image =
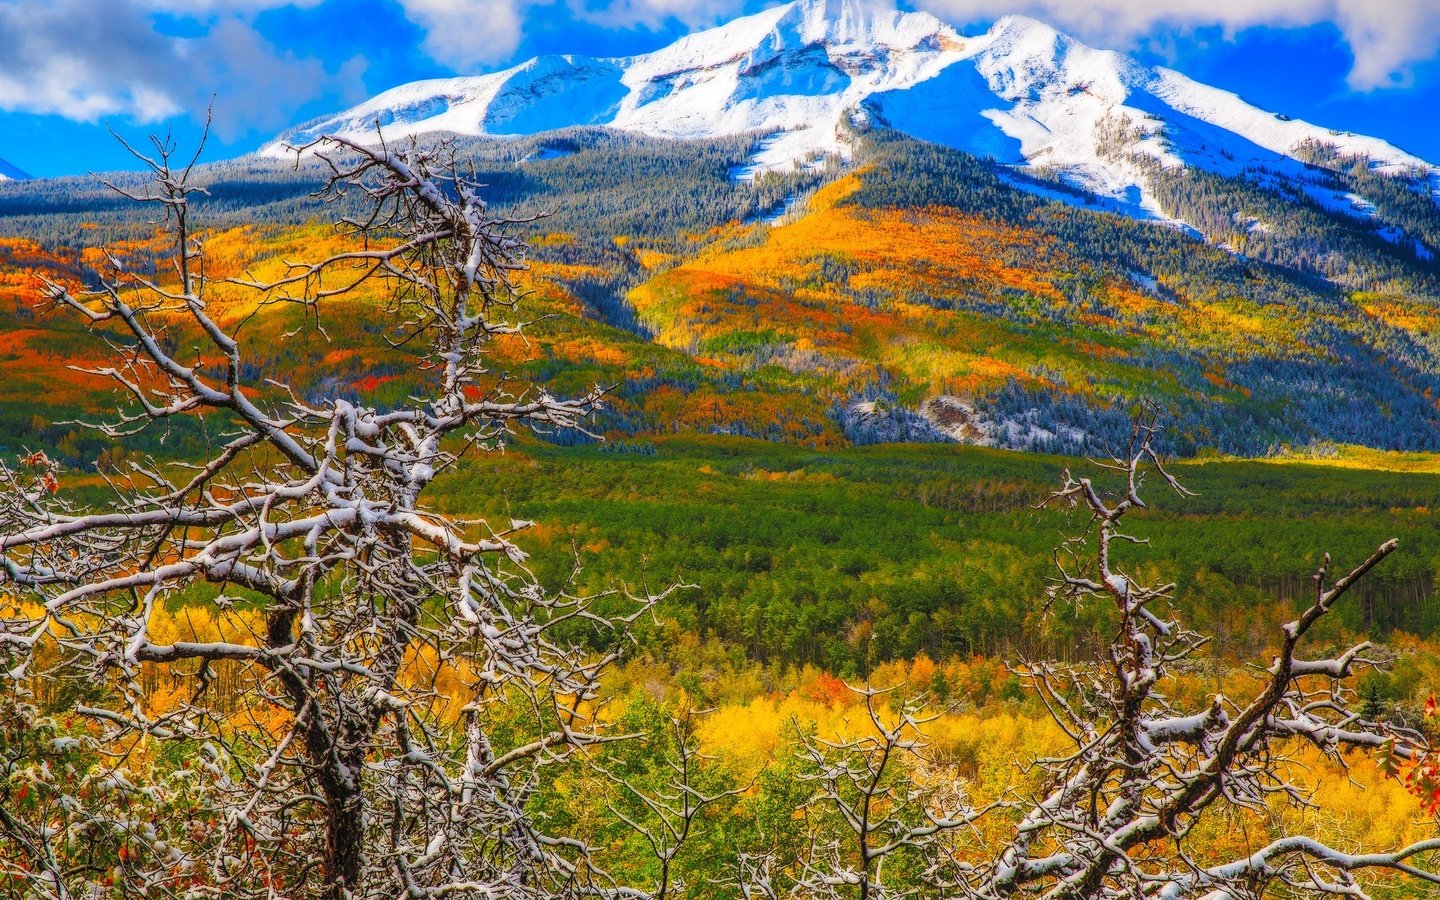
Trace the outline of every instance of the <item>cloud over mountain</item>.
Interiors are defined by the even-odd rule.
[[[918,0],[917,5],[947,18],[963,20],[1018,13],[1041,17],[1103,47],[1130,42],[1160,27],[1184,30],[1214,26],[1234,31],[1257,26],[1294,27],[1334,23],[1356,57],[1348,81],[1357,91],[1407,84],[1414,65],[1432,59],[1440,45],[1440,16],[1436,15],[1433,0],[1088,0],[1082,3],[1071,0]]]
[[[301,104],[327,91],[353,95],[360,89],[358,61],[331,72],[319,61],[276,48],[252,27],[245,14],[264,4],[234,0],[147,2],[140,0],[6,0],[0,3],[0,45],[8,48],[0,58],[0,110],[62,116],[76,121],[94,121],[109,116],[125,116],[144,123],[205,108],[215,96],[215,124],[222,136],[256,127],[274,127],[286,121]],[[201,14],[191,35],[175,36],[158,30],[155,15],[173,11]]]

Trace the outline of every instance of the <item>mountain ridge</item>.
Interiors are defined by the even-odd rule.
[[[16,181],[31,180],[30,175],[2,158],[0,158],[0,181]]]
[[[496,73],[408,83],[384,92],[357,106],[286,133],[259,152],[276,157],[327,132],[364,140],[380,126],[388,139],[441,132],[508,137],[574,126],[605,126],[661,137],[695,139],[756,132],[768,137],[753,161],[753,171],[784,169],[829,155],[848,156],[854,130],[882,126],[1056,178],[1070,187],[1098,196],[1133,217],[1173,221],[1152,190],[1153,168],[1198,168],[1226,176],[1262,172],[1302,186],[1311,182],[1303,149],[1322,144],[1344,157],[1365,157],[1384,173],[1408,172],[1440,201],[1440,167],[1381,139],[1320,126],[1251,105],[1232,92],[1203,84],[1169,68],[1147,66],[1117,51],[1094,49],[1038,20],[1016,15],[1002,17],[981,34],[967,35],[930,13],[881,10],[856,0],[796,0],[689,35],[653,52],[625,57],[541,56]],[[1317,202],[1346,202],[1324,195]]]

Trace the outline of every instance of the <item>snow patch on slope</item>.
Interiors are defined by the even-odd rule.
[[[1178,229],[1197,239],[1203,239],[1203,235],[1190,224],[1166,214],[1154,200],[1136,187],[1129,188],[1123,195],[1098,194],[1089,189],[1084,172],[1066,171],[1058,174],[1058,182],[1031,177],[1024,168],[1019,166],[997,172],[1000,180],[1013,187],[1044,198],[1079,208],[1113,213]]]
[[[1375,219],[1376,205],[1358,194],[1307,182],[1300,182],[1300,187],[1304,194],[1318,205],[1327,210],[1363,220]]]

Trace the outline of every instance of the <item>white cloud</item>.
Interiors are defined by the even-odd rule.
[[[427,32],[423,49],[436,61],[461,71],[506,60],[512,55],[522,39],[524,19],[533,3],[526,0],[397,0],[408,18]]]
[[[1014,13],[1031,14],[1100,47],[1125,47],[1158,27],[1189,29],[1218,25],[1232,32],[1255,26],[1299,27],[1333,21],[1356,57],[1348,81],[1357,91],[1407,84],[1415,64],[1434,59],[1440,44],[1440,16],[1433,0],[1083,0],[917,0],[918,5],[950,20],[965,21]]]
[[[325,2],[325,0],[151,0],[146,5],[153,9],[177,13],[196,15],[219,13],[252,13],[272,9],[287,7],[310,8]]]
[[[215,126],[222,139],[240,135],[248,130],[283,127],[301,104],[329,92],[354,97],[361,89],[357,62],[330,74],[320,62],[276,49],[251,27],[246,16],[274,0],[0,0],[0,45],[8,49],[0,58],[0,110],[59,115],[73,120],[94,121],[109,116],[128,116],[142,123],[199,111],[215,96]],[[159,11],[203,15],[202,33],[193,37],[172,37],[156,32],[152,14]]]
[[[691,27],[706,26],[738,13],[738,4],[732,0],[609,0],[600,6],[590,6],[579,0],[572,0],[570,7],[572,13],[585,21],[611,28],[641,28],[658,29],[672,21],[677,21]]]
[[[202,44],[186,48],[201,53],[199,89],[207,100],[213,96],[213,112],[216,130],[223,137],[253,129],[277,130],[292,124],[294,112],[304,103],[322,95],[337,95],[344,102],[355,102],[367,95],[362,80],[365,64],[362,57],[352,58],[331,75],[319,60],[299,58],[289,51],[278,51],[244,21],[226,17],[212,26]]]

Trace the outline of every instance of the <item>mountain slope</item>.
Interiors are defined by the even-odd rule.
[[[1243,454],[1327,440],[1397,447],[1440,446],[1440,342],[1432,325],[1438,301],[1432,266],[1412,258],[1389,274],[1357,245],[1345,264],[1355,271],[1367,267],[1377,292],[1342,294],[1321,281],[1192,240],[1176,230],[1052,203],[1013,189],[981,160],[932,145],[874,134],[858,145],[855,171],[818,191],[805,215],[763,231],[758,240],[717,246],[656,274],[629,294],[638,316],[658,343],[752,372],[778,367],[818,382],[810,391],[831,397],[847,436],[856,443],[940,438],[1029,449],[1089,452],[1124,438],[1129,403],[1146,396],[1164,404],[1177,448],[1213,447]],[[1335,257],[1352,251],[1335,234],[1327,238]]]
[[[1127,408],[1139,396],[1159,400],[1168,410],[1167,438],[1179,453],[1211,448],[1245,455],[1333,440],[1389,449],[1440,448],[1440,265],[1377,232],[1370,215],[1440,247],[1440,210],[1405,181],[1315,151],[1315,178],[1330,178],[1326,191],[1372,197],[1373,211],[1343,210],[1198,169],[1175,168],[1152,176],[1162,199],[1217,236],[1202,243],[1175,229],[1061,203],[1017,187],[1020,175],[963,152],[874,127],[856,134],[847,171],[734,178],[766,143],[752,136],[701,141],[662,140],[613,129],[580,129],[517,139],[459,141],[497,212],[550,211],[535,245],[541,320],[502,365],[566,396],[598,383],[618,386],[594,430],[620,439],[689,430],[747,435],[818,446],[896,440],[960,440],[1016,448],[1102,453],[1128,432]],[[196,200],[196,219],[232,230],[206,243],[231,264],[255,268],[333,250],[333,230],[296,223],[331,214],[306,203],[321,168],[251,160],[202,169],[210,193]],[[146,213],[66,180],[0,185],[0,234],[48,235],[43,245],[0,255],[0,285],[34,291],[29,269],[55,248],[78,281],[94,277],[67,247],[131,245],[143,259],[154,233]],[[384,350],[390,315],[362,303],[329,312],[329,343],[283,340],[298,322],[265,313],[246,325],[259,370],[293,372],[302,396],[354,391],[384,405],[412,391]],[[107,384],[91,398],[40,387],[58,359],[75,359],[74,337],[33,318],[25,299],[0,292],[0,309],[15,307],[0,395],[0,431],[19,439],[36,432],[68,460],[86,462],[99,450],[58,424],[113,405]],[[776,225],[761,224],[778,205],[790,210]]]
[[[655,136],[691,139],[756,132],[771,136],[752,163],[759,169],[786,168],[824,154],[848,155],[855,130],[877,125],[1046,174],[1067,185],[1107,198],[1112,207],[1142,218],[1175,218],[1160,203],[1153,185],[1157,169],[1194,168],[1229,176],[1263,172],[1297,186],[1320,180],[1306,167],[1304,148],[1322,146],[1343,157],[1366,157],[1379,172],[1409,175],[1440,200],[1440,168],[1379,139],[1336,131],[1256,108],[1232,93],[1207,86],[1169,69],[1144,66],[1116,52],[1093,49],[1031,18],[1006,16],[981,35],[967,36],[931,14],[880,11],[858,0],[797,0],[696,34],[649,54],[613,59],[549,55],[494,74],[419,82],[392,89],[353,109],[294,130],[261,151],[272,156],[329,131],[364,140],[380,125],[388,138],[440,132],[505,136],[579,125],[605,125]]]
[[[27,180],[31,177],[26,173],[3,159],[0,159],[0,181],[13,180]]]

